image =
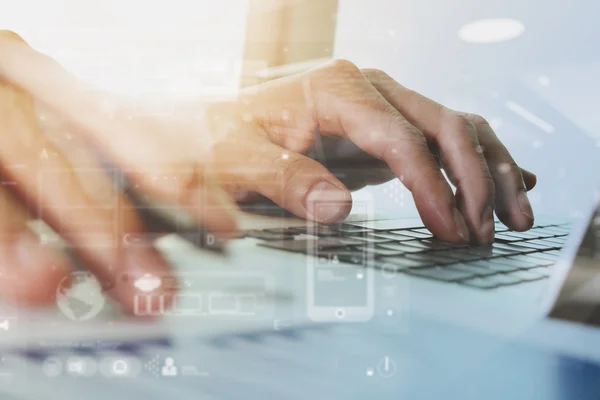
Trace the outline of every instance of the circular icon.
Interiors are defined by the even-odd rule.
[[[118,359],[113,362],[112,367],[112,372],[116,375],[120,376],[125,375],[129,372],[129,367],[126,361],[125,361],[121,359]]]
[[[141,368],[141,364],[139,360],[134,357],[122,356],[116,357],[110,356],[101,360],[98,367],[99,372],[103,375],[109,378],[122,378],[133,377],[139,375]]]
[[[76,271],[65,277],[60,283],[57,289],[56,297],[57,305],[62,314],[68,318],[75,321],[83,321],[91,319],[98,315],[104,307],[105,302],[105,298],[102,292],[102,287],[98,281],[91,273],[83,271]]]
[[[378,363],[377,368],[379,375],[385,378],[387,378],[391,377],[396,374],[397,368],[396,364],[389,356],[388,358],[387,356]]]
[[[49,377],[55,377],[59,376],[62,372],[63,367],[62,362],[59,358],[55,357],[49,357],[44,360],[42,367],[44,374]]]
[[[335,316],[339,319],[343,319],[345,316],[345,310],[343,309],[337,309],[335,312]]]
[[[89,377],[95,374],[97,367],[95,360],[89,357],[69,357],[65,364],[65,369],[68,374],[75,377]]]

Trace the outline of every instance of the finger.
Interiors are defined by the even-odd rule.
[[[521,172],[527,191],[531,190],[536,186],[537,182],[537,176],[533,173],[523,168],[521,168]]]
[[[28,229],[27,224],[29,217],[27,211],[5,188],[14,186],[16,182],[3,179],[0,189],[0,261],[0,292],[3,299],[23,304],[34,305],[42,305],[50,303],[54,300],[57,288],[60,282],[70,271],[70,266],[68,260],[58,252],[41,244],[36,235]]]
[[[151,198],[181,206],[195,217],[197,222],[215,233],[230,233],[236,230],[235,214],[237,209],[229,198],[210,177],[205,176],[203,168],[198,162],[207,156],[206,151],[210,146],[208,138],[204,134],[209,131],[203,127],[165,126],[153,120],[142,121],[116,118],[109,119],[102,110],[105,103],[112,105],[114,98],[90,90],[89,86],[76,79],[51,59],[35,51],[13,36],[0,34],[0,50],[3,56],[0,62],[0,76],[25,90],[75,127],[75,132],[82,135],[101,152],[106,155],[137,184],[139,189],[148,193]],[[178,131],[178,140],[173,141],[173,131]]]
[[[429,149],[422,133],[405,119],[370,83],[356,66],[346,61],[341,61],[315,73],[304,80],[312,104],[310,107],[314,112],[322,133],[343,134],[352,140],[359,148],[377,158],[384,160],[395,174],[412,193],[419,213],[426,226],[437,236],[446,241],[469,241],[469,233],[463,216],[456,206],[454,195]]]
[[[321,164],[305,156],[284,149],[259,136],[247,134],[241,134],[238,140],[230,140],[215,146],[215,160],[220,161],[212,165],[212,170],[229,190],[234,192],[244,191],[257,192],[298,216],[324,223],[331,223],[343,220],[350,212],[352,200],[349,190]]]
[[[477,115],[469,114],[468,117],[476,127],[483,152],[486,158],[498,189],[496,197],[497,209],[497,214],[500,220],[509,227],[518,231],[523,231],[532,227],[534,222],[534,214],[526,192],[528,190],[524,175],[506,148],[500,141],[485,119]],[[527,179],[531,188],[536,184],[536,176],[528,172]]]
[[[45,140],[36,123],[32,100],[23,91],[5,83],[0,83],[0,110],[4,111],[0,124],[0,162],[4,165],[20,165],[20,168],[5,169],[4,175],[20,184],[14,188],[42,218],[57,232],[73,245],[78,255],[84,263],[128,310],[133,310],[134,295],[138,290],[132,285],[114,285],[117,277],[122,274],[141,277],[147,274],[159,276],[169,275],[171,270],[153,246],[140,246],[125,249],[123,240],[124,234],[143,232],[143,227],[127,199],[122,196],[105,176],[103,170],[85,165],[80,167],[73,165],[55,145]],[[85,159],[91,159],[89,153]]]
[[[427,139],[434,142],[443,165],[456,182],[457,190],[457,199],[469,226],[478,242],[489,243],[494,240],[494,216],[495,186],[485,158],[482,153],[477,151],[479,145],[476,128],[470,120],[458,113],[454,112],[423,96],[402,86],[382,71],[376,70],[364,70],[363,72],[379,92],[404,116],[414,125],[423,132]]]

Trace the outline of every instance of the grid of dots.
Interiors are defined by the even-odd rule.
[[[399,204],[401,207],[404,206],[405,194],[405,187],[398,181],[393,181],[386,185],[383,189],[383,193],[387,196],[395,202],[393,203]]]
[[[157,355],[152,358],[144,364],[144,368],[149,371],[152,375],[158,378],[160,375],[160,357]]]

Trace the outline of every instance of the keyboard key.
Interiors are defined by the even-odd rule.
[[[533,233],[529,231],[525,232],[521,232],[509,231],[504,233],[504,235],[524,239],[537,239],[538,235]]]
[[[549,254],[557,257],[558,259],[558,257],[561,253],[561,251],[559,250],[553,250],[544,252],[545,254]]]
[[[544,241],[558,245],[560,247],[562,247],[564,244],[566,240],[566,237],[551,237],[553,238],[548,238],[544,239]]]
[[[522,259],[518,259],[519,256],[510,256],[512,257],[500,258],[494,259],[489,261],[495,265],[504,265],[509,267],[513,270],[518,269],[528,269],[538,267],[536,266],[540,266],[535,262],[529,261]],[[501,271],[504,272],[509,272],[507,271]]]
[[[556,244],[547,242],[544,240],[539,239],[541,240],[529,240],[521,242],[519,242],[519,246],[527,247],[539,250],[551,250],[560,248],[560,246]]]
[[[569,234],[570,230],[569,228],[555,226],[552,226],[544,228],[544,231],[555,236],[565,236]]]
[[[527,271],[535,274],[540,275],[545,278],[550,276],[552,271],[551,270],[550,268],[546,267],[536,267],[534,268],[528,269]]]
[[[429,246],[425,243],[419,240],[416,240],[412,241],[403,243],[404,246],[407,246],[419,249],[421,249],[421,251],[427,251],[431,250]]]
[[[264,231],[256,230],[253,230],[245,232],[246,237],[249,237],[267,241],[277,241],[290,239],[294,238],[292,234],[272,233]]]
[[[549,265],[553,264],[557,261],[558,257],[554,255],[547,252],[535,252],[537,253],[533,253],[525,255],[523,255],[529,257],[531,260],[539,262],[540,264]]]
[[[499,242],[504,243],[518,242],[524,240],[523,238],[512,236],[505,234],[500,233],[502,234],[496,234],[495,236],[495,240]]]
[[[478,277],[466,280],[460,282],[461,285],[465,285],[471,287],[481,289],[493,289],[498,287],[499,285],[498,283],[492,280],[488,279],[484,277]]]
[[[463,250],[464,249],[452,249],[448,250],[435,251],[435,255],[439,257],[446,257],[453,260],[465,262],[478,260],[482,259],[481,255],[477,254],[473,254]]]
[[[410,269],[404,272],[408,273],[406,274],[422,277],[448,282],[454,282],[463,280],[474,277],[476,275],[472,272],[452,269],[451,267],[442,267],[436,266],[436,267],[417,269]]]
[[[529,253],[537,251],[536,249],[528,248],[530,247],[521,246],[517,243],[512,244],[500,243],[494,243],[492,246],[501,250],[509,251],[514,254],[522,254]]]
[[[469,272],[477,276],[487,276],[495,274],[499,272],[493,270],[489,268],[480,266],[473,263],[458,263],[454,264],[447,265],[452,269],[457,270]]]
[[[504,263],[504,259],[499,260],[493,259],[495,260],[486,260],[476,261],[469,263],[479,267],[486,268],[497,273],[504,273],[516,271],[520,269],[518,266],[505,262]]]
[[[364,241],[364,242],[373,243],[383,243],[392,242],[395,240],[391,239],[382,237],[375,235],[371,233],[362,233],[361,236],[353,236],[355,235],[348,236],[351,238]]]
[[[432,232],[430,231],[426,228],[419,228],[417,229],[414,228],[410,229],[412,232],[416,232],[432,236]]]
[[[390,232],[397,233],[407,236],[418,239],[425,239],[433,237],[433,235],[420,232],[418,232],[411,230],[395,230],[397,231],[392,231]]]
[[[495,224],[495,232],[498,233],[504,232],[509,230],[509,228],[505,226],[505,225],[500,222],[496,221]]]
[[[357,233],[374,232],[374,230],[369,228],[362,227],[349,224],[341,224],[337,226],[337,230],[340,232],[353,234]]]
[[[513,279],[517,279],[526,282],[539,280],[547,278],[546,277],[542,275],[523,270],[518,270],[520,271],[513,272],[507,275],[509,276]]]
[[[548,228],[533,228],[528,231],[529,232],[535,235],[539,238],[548,238],[556,236],[555,233],[551,232]]]
[[[373,254],[373,255],[377,257],[394,256],[398,256],[404,254],[405,252],[399,250],[387,249],[376,245],[376,246],[369,248],[368,247],[368,252]]]
[[[374,233],[374,236],[392,240],[398,242],[410,241],[417,240],[413,237],[391,232],[376,232],[378,233]]]
[[[390,242],[391,243],[387,243],[376,245],[381,248],[394,250],[401,251],[405,253],[417,253],[422,252],[427,250],[425,249],[406,245],[405,242],[400,243],[396,243]]]
[[[523,255],[507,257],[506,260],[510,260],[511,264],[513,261],[530,264],[530,268],[540,266],[550,266],[554,264],[554,261],[542,259],[538,257],[534,257],[528,254],[529,255]],[[526,267],[522,267],[522,269],[526,269]],[[538,252],[534,254],[539,254]]]
[[[559,257],[551,253],[551,251],[541,251],[543,252],[538,252],[530,254],[530,256],[537,258],[543,259],[544,260],[556,262],[558,258]]]
[[[413,260],[408,259],[403,257],[380,257],[375,260],[375,267],[386,270],[391,271],[402,271],[411,268],[416,268],[424,266],[419,261]]]
[[[337,230],[337,226],[333,225],[320,225],[316,224],[314,225],[308,225],[301,227],[295,227],[293,228],[296,232],[314,236],[324,237],[333,236],[342,236],[341,232]]]
[[[421,262],[422,264],[427,266],[436,265],[441,265],[450,264],[456,262],[456,260],[436,256],[435,253],[421,253],[417,254],[412,253],[404,255],[406,258]]]
[[[515,252],[511,251],[503,250],[493,246],[489,245],[483,245],[485,246],[480,246],[468,248],[464,250],[464,251],[474,255],[478,255],[482,258],[492,258],[505,256],[515,254]]]
[[[511,273],[506,273],[498,274],[490,276],[483,278],[491,281],[495,283],[499,286],[503,286],[512,285],[524,282],[515,272]]]
[[[407,243],[406,244],[411,246],[415,246],[432,250],[443,250],[464,248],[469,247],[467,244],[455,244],[446,242],[436,239],[424,239],[426,240],[415,241]]]
[[[340,238],[322,238],[317,240],[305,239],[297,239],[273,241],[258,244],[264,247],[274,248],[287,251],[296,252],[309,252],[326,249],[337,248],[344,248],[351,245],[360,245],[362,242],[355,240]]]

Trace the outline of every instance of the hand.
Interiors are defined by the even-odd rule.
[[[214,105],[209,114],[213,129],[218,135],[213,151],[212,171],[231,193],[259,193],[299,216],[327,223],[342,220],[349,212],[352,200],[347,185],[354,189],[368,183],[379,183],[396,176],[412,193],[420,215],[426,226],[442,240],[453,242],[466,241],[489,243],[494,239],[494,209],[501,221],[511,228],[521,231],[532,227],[534,217],[526,192],[535,186],[536,176],[518,166],[484,118],[477,115],[453,111],[402,86],[382,71],[357,69],[351,62],[340,60],[303,74],[276,81],[250,89],[235,100]],[[362,176],[355,175],[343,182],[320,163],[307,156],[322,151],[327,163],[356,170],[361,168],[367,173]],[[319,208],[317,214],[310,211],[318,201],[334,205]],[[456,189],[456,195],[441,172],[442,167]],[[383,171],[374,175],[370,172],[383,165],[388,165]]]
[[[0,151],[0,165],[4,184],[0,188],[0,291],[5,298],[29,304],[44,304],[53,300],[59,283],[74,267],[63,253],[42,243],[28,227],[28,221],[33,218],[41,218],[66,241],[76,256],[127,310],[133,310],[134,295],[139,291],[133,284],[137,278],[149,274],[160,277],[171,276],[171,269],[146,234],[146,229],[129,198],[112,184],[117,171],[110,171],[110,177],[98,159],[99,154],[124,173],[138,191],[160,201],[176,205],[188,211],[197,222],[217,234],[236,231],[235,206],[226,195],[206,174],[198,160],[203,158],[203,137],[195,131],[178,129],[176,125],[147,120],[129,119],[126,112],[117,113],[110,119],[103,105],[118,108],[114,98],[94,92],[71,76],[53,61],[29,48],[18,36],[9,32],[0,32]],[[125,239],[128,234],[143,238],[132,246]],[[170,289],[160,287],[155,293],[170,293]],[[181,141],[173,140],[173,131],[178,133]]]

